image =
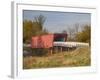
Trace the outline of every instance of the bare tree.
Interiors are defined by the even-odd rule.
[[[69,36],[69,40],[72,40],[73,38],[74,32],[74,28],[70,28],[70,26],[67,31],[68,31]]]
[[[80,28],[78,23],[74,24],[73,24],[72,28],[71,26],[68,26],[67,33],[68,31],[68,37],[69,35],[68,39],[71,41],[75,41],[75,37],[78,32],[79,32],[79,28]]]
[[[77,24],[74,24],[75,33],[76,35],[79,31],[79,25],[80,27],[79,23],[75,23]]]
[[[42,15],[40,15],[35,17],[34,18],[34,22],[35,22],[39,25],[41,30],[42,30],[43,26],[44,23],[46,18]]]
[[[63,30],[62,33],[66,33],[67,35],[67,31],[65,30]]]

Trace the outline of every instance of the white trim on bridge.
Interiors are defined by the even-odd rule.
[[[89,45],[89,43],[76,42],[54,42],[53,45],[55,46],[68,47],[88,47]]]

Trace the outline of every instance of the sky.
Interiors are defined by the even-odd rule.
[[[47,11],[40,11],[28,10],[24,10],[23,13],[23,20],[29,20],[34,21],[34,17],[40,15],[46,16],[45,17],[46,19],[43,26],[43,30],[44,28],[47,29],[49,32],[54,33],[61,33],[63,31],[67,31],[69,27],[72,28],[74,28],[74,25],[77,24],[81,25],[86,24],[91,24],[91,14],[89,13],[82,13],[68,12],[61,12]]]

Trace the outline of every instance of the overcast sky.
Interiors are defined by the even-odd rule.
[[[58,12],[44,11],[37,11],[31,10],[33,11],[29,10],[24,10],[23,13],[23,20],[32,20],[33,21],[35,16],[42,15],[46,17],[46,19],[43,27],[46,28],[49,32],[56,33],[54,32],[58,33],[63,32],[61,31],[66,30],[67,32],[68,27],[74,28],[74,26],[73,25],[77,23],[82,24],[80,25],[85,24],[90,24],[91,22],[91,14],[87,13],[80,13],[66,12]]]

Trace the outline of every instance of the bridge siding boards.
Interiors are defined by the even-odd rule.
[[[55,46],[53,45],[54,41],[65,42],[67,39],[67,34],[62,34],[58,33],[60,34],[50,34],[37,36],[33,36],[32,39],[31,44],[33,49],[34,48],[49,48]]]
[[[82,47],[89,46],[89,44],[88,43],[76,42],[54,42],[53,45],[56,46],[69,47]]]

